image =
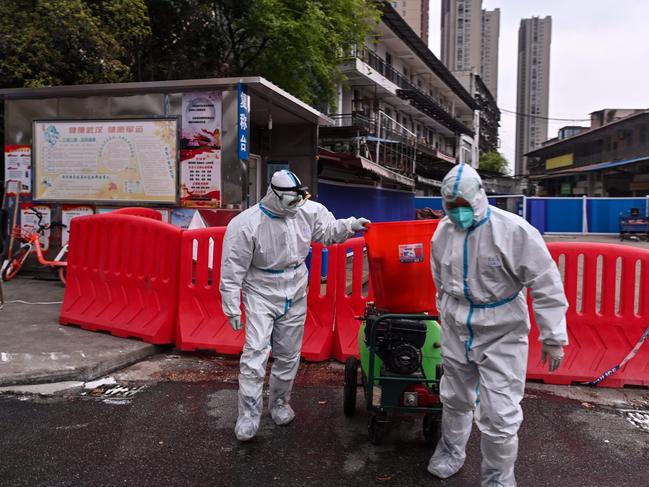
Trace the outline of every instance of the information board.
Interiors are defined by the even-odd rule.
[[[110,202],[177,203],[178,171],[178,119],[173,118],[153,119],[77,120],[43,120],[33,122],[33,144],[34,200],[41,201],[106,203]]]

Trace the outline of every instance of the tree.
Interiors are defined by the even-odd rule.
[[[42,86],[129,81],[145,81],[255,75],[263,76],[307,103],[325,108],[333,103],[337,82],[343,78],[339,65],[352,46],[363,43],[380,17],[380,2],[368,0],[14,0],[0,2],[0,87]]]
[[[263,76],[304,101],[313,105],[323,101],[328,104],[334,100],[336,83],[342,76],[339,67],[342,56],[355,44],[362,44],[369,33],[373,22],[379,21],[380,13],[375,3],[360,0],[147,0],[153,33],[142,72],[148,80],[258,75]]]
[[[480,156],[479,169],[488,171],[497,172],[505,175],[509,173],[509,164],[506,158],[500,153],[496,151],[484,153]]]
[[[0,3],[0,86],[5,87],[30,87],[69,84],[117,82],[131,80],[129,50],[136,41],[149,35],[148,18],[143,0],[118,0],[114,2],[106,0],[15,0]]]

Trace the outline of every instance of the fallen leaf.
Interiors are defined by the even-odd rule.
[[[323,401],[318,401],[319,406],[320,405],[324,405],[327,404],[327,401],[325,400],[321,400]]]
[[[593,408],[595,407],[591,404],[586,402],[582,402],[581,405],[587,408]]]
[[[385,475],[381,475],[377,476],[377,481],[388,481],[392,479],[394,477],[391,475],[383,474]]]

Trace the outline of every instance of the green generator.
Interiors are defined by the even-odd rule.
[[[368,433],[372,444],[380,444],[390,419],[390,413],[414,413],[423,415],[423,432],[427,446],[434,447],[439,439],[440,433],[442,404],[439,399],[439,384],[442,372],[441,359],[441,329],[435,316],[424,314],[383,314],[369,302],[362,320],[358,336],[361,376],[361,382],[368,412]],[[359,360],[351,356],[345,363],[344,413],[349,416],[354,415],[356,408],[356,391],[359,384],[358,377]]]

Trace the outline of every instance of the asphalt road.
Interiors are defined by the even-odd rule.
[[[366,438],[366,418],[361,397],[355,418],[343,417],[341,388],[330,385],[297,386],[292,403],[298,416],[290,427],[276,427],[265,414],[258,437],[250,443],[238,444],[231,431],[235,420],[236,385],[222,382],[163,382],[150,384],[129,398],[73,395],[45,398],[37,396],[0,396],[0,486],[156,486],[191,485],[230,486],[303,485],[326,486],[479,486],[479,436],[475,430],[468,446],[468,459],[461,473],[443,482],[432,478],[425,470],[431,451],[424,446],[420,418],[407,417],[394,421],[382,446],[371,446]],[[648,485],[646,466],[649,459],[649,434],[634,426],[618,411],[533,392],[524,399],[525,421],[521,430],[517,478],[519,486],[559,486],[638,487]]]

